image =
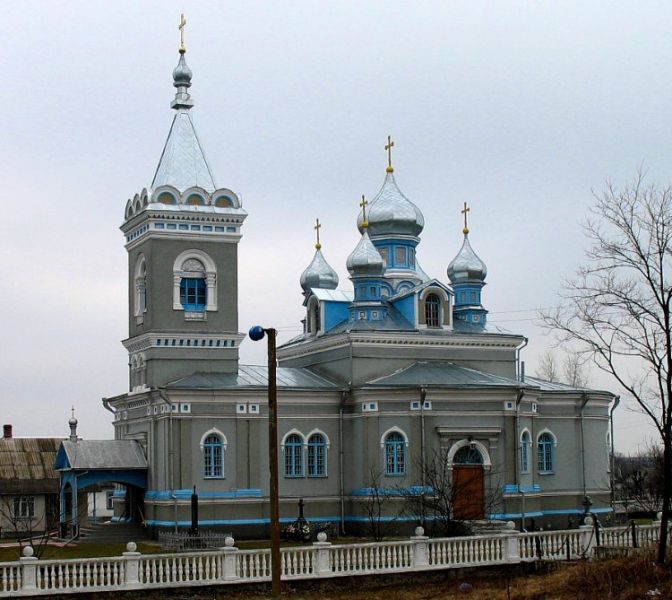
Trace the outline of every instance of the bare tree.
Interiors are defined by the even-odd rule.
[[[623,504],[627,511],[632,509],[649,513],[655,513],[659,511],[663,500],[664,477],[663,464],[663,453],[660,446],[650,445],[644,451],[632,456],[618,455],[615,459],[615,475],[616,497]]]
[[[1,495],[0,500],[0,522],[7,524],[11,537],[15,539],[21,549],[28,545],[32,547],[35,553],[34,555],[39,558],[42,554],[49,540],[50,534],[48,528],[55,515],[50,512],[52,508],[47,504],[43,515],[36,515],[35,510],[35,500],[34,496],[18,495]]]
[[[562,365],[562,382],[577,388],[585,388],[588,384],[588,369],[586,363],[589,358],[574,350],[567,350],[563,358]]]
[[[399,509],[399,499],[403,496],[403,492],[395,488],[388,488],[381,486],[382,472],[371,466],[366,481],[366,494],[359,502],[362,510],[366,517],[368,535],[376,541],[382,541],[390,529],[400,517],[404,507]]]
[[[557,382],[559,374],[558,368],[555,356],[552,351],[546,351],[540,358],[539,365],[535,373],[536,377],[551,382]]]
[[[455,476],[455,466],[450,464],[447,449],[435,450],[424,464],[419,464],[417,469],[423,472],[424,487],[406,490],[407,507],[405,513],[419,517],[433,533],[443,536],[468,535],[472,530],[469,522],[496,511],[496,507],[501,505],[501,485],[492,469],[487,474],[489,484],[481,490],[483,471],[474,464],[473,477],[459,478]]]
[[[585,356],[590,357],[598,368],[614,377],[655,425],[662,441],[664,472],[661,532],[657,561],[662,564],[665,560],[668,542],[672,462],[672,313],[672,189],[645,185],[641,171],[632,184],[619,189],[608,183],[605,192],[595,195],[595,203],[585,227],[591,246],[586,255],[587,263],[580,267],[574,280],[567,282],[561,308],[541,315],[544,323]]]

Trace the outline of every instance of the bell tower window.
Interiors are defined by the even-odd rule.
[[[173,275],[173,309],[185,311],[185,318],[192,319],[196,318],[204,319],[206,311],[217,311],[217,289],[216,285],[217,273],[215,263],[206,253],[195,249],[184,252],[178,256],[174,264]]]
[[[181,279],[180,286],[180,301],[185,310],[192,311],[204,311],[206,306],[206,289],[205,280],[201,278],[186,277]]]
[[[144,255],[140,255],[137,261],[136,265],[134,281],[134,315],[136,319],[136,324],[142,324],[144,321],[144,316],[147,311],[147,299],[146,284],[146,263]]]

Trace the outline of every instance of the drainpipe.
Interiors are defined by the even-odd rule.
[[[519,442],[520,438],[519,427],[519,408],[525,393],[521,387],[518,392],[516,400],[514,419],[514,445],[513,450],[515,479],[518,487],[518,492],[521,499],[521,531],[525,531],[525,497],[522,488],[522,475],[520,471],[520,463],[518,453]]]
[[[585,456],[584,422],[584,409],[588,402],[588,395],[584,392],[582,395],[582,402],[580,410],[580,427],[581,449],[582,480],[582,485],[583,495],[585,499],[587,491],[586,488],[586,479]]]
[[[524,337],[524,341],[516,350],[516,366],[518,373],[517,372],[519,381],[524,381],[524,366],[521,372],[520,363],[520,354],[523,349],[528,345],[529,341],[528,337]]]
[[[615,475],[614,470],[614,433],[613,414],[620,402],[620,396],[614,396],[614,401],[610,410],[609,416],[610,428],[610,454],[609,458],[610,462],[610,478],[611,500],[612,511],[615,511],[615,500],[614,479]]]
[[[339,483],[340,505],[340,523],[341,535],[345,535],[345,528],[344,521],[345,517],[344,494],[344,482],[343,478],[344,474],[343,464],[344,460],[343,439],[343,430],[344,408],[348,392],[344,389],[341,393],[341,400],[339,408]]]
[[[425,422],[424,405],[426,397],[426,388],[422,387],[420,390],[420,399],[421,423],[420,421],[421,429],[421,454],[420,458],[421,462],[421,484],[424,490],[426,478],[425,474],[426,456],[426,445]]]
[[[163,388],[156,388],[161,398],[168,405],[169,424],[168,445],[169,467],[169,484],[171,492],[171,498],[173,501],[174,523],[174,532],[178,533],[178,510],[177,497],[175,493],[174,478],[174,455],[173,432],[173,417],[172,404],[169,400]]]

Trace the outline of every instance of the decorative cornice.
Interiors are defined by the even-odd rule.
[[[240,343],[246,336],[241,333],[211,333],[207,334],[183,332],[146,333],[122,341],[122,343],[129,353],[141,352],[153,348],[157,348],[175,350],[201,350],[206,351],[219,350],[239,347]],[[164,344],[165,340],[174,340],[197,340],[198,344],[190,345],[179,345],[178,341],[174,346],[172,343]],[[205,344],[201,345],[201,340],[205,340]],[[221,342],[215,346],[215,342]],[[210,340],[214,342],[210,345]]]
[[[522,344],[523,336],[502,334],[464,334],[449,332],[442,336],[437,336],[432,329],[432,335],[428,335],[421,332],[411,333],[390,333],[384,332],[362,333],[345,333],[306,341],[293,346],[281,346],[278,350],[278,358],[283,359],[296,358],[349,345],[358,346],[424,347],[451,348],[483,348],[507,351],[514,350]]]

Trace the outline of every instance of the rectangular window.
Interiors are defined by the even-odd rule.
[[[470,302],[474,304],[477,302],[477,295],[475,291],[471,291],[470,294]]]
[[[406,258],[406,247],[402,246],[397,246],[395,249],[395,263],[398,265],[405,265],[407,261]]]
[[[179,224],[178,226],[179,230],[188,230],[188,225],[186,224]]]
[[[13,505],[14,517],[20,519],[27,519],[35,517],[35,500],[34,496],[16,496],[13,500]]]
[[[409,249],[409,263],[411,267],[414,267],[415,265],[415,256],[414,251],[413,249]]]
[[[185,310],[194,311],[204,311],[206,304],[206,281],[202,278],[193,278],[183,277],[180,282],[180,302]]]
[[[376,297],[377,295],[377,288],[373,286],[371,286],[370,289],[370,294],[372,297]]]
[[[388,248],[379,248],[379,253],[383,259],[384,265],[386,268],[388,261]]]
[[[114,491],[110,490],[109,490],[107,491],[106,492],[106,509],[108,510],[112,510],[113,508],[113,499]]]

